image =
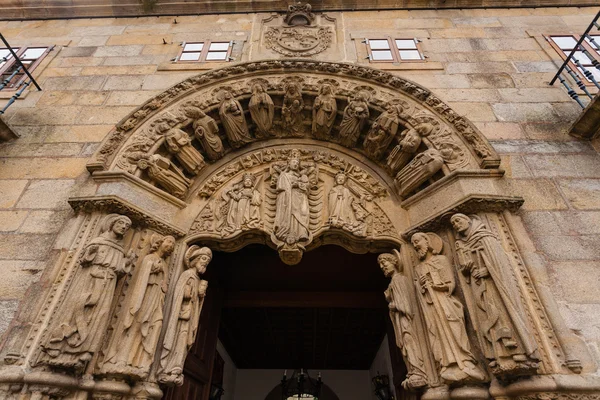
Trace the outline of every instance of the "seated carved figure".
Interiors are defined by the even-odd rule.
[[[396,135],[400,120],[400,115],[402,111],[402,107],[391,103],[386,106],[386,110],[376,119],[364,140],[363,146],[366,153],[372,158],[377,160],[383,156],[386,150]]]
[[[180,198],[184,196],[191,182],[183,173],[183,172],[174,165],[167,158],[163,157],[158,154],[155,154],[138,161],[138,167],[143,170],[148,170],[148,175],[152,181],[156,182],[160,186],[168,192],[175,196]]]
[[[444,161],[438,150],[431,148],[414,157],[414,159],[396,175],[395,181],[398,187],[400,196],[405,196],[411,193],[430,178],[443,167]]]

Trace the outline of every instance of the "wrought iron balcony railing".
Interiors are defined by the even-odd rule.
[[[10,89],[14,90],[14,94],[9,98],[7,103],[0,109],[0,115],[5,113],[8,108],[19,98],[28,87],[32,84],[39,90],[42,90],[21,60],[17,55],[4,36],[0,32],[0,39],[8,51],[7,55],[0,58],[0,66],[10,61],[14,61],[13,68],[3,73],[0,83],[0,91],[5,90],[14,79],[20,75],[26,74],[25,79],[20,79],[16,85],[11,85]]]
[[[554,77],[550,82],[551,86],[558,80],[566,89],[571,98],[577,102],[583,108],[587,107],[585,103],[580,97],[576,90],[571,86],[565,77],[565,73],[571,77],[577,86],[589,99],[588,104],[592,102],[595,96],[589,91],[588,87],[581,76],[600,90],[600,85],[597,78],[600,77],[600,64],[599,60],[600,52],[600,44],[598,40],[598,35],[593,35],[592,30],[600,31],[600,25],[598,21],[600,18],[600,12],[598,12],[584,33],[579,38]],[[583,57],[587,62],[582,62]]]

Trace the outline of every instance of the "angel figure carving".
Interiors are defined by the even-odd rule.
[[[142,170],[148,170],[148,175],[150,179],[171,194],[180,198],[184,197],[191,182],[191,180],[187,178],[179,168],[172,164],[170,160],[158,154],[154,154],[138,161],[138,167]]]
[[[87,245],[79,262],[80,267],[63,303],[62,311],[50,325],[48,336],[42,343],[42,352],[39,363],[82,372],[95,353],[99,350],[109,322],[111,305],[116,287],[118,276],[128,274],[137,256],[131,251],[126,256],[123,246],[123,237],[131,227],[131,221],[128,217],[117,214],[108,214],[101,223],[101,234]]]
[[[208,285],[208,281],[200,280],[212,258],[212,253],[210,248],[193,245],[187,251],[184,257],[184,265],[186,269],[180,276],[175,287],[172,305],[163,342],[159,368],[157,372],[158,382],[165,384],[174,384],[179,386],[183,385],[183,366],[189,350],[194,343],[197,334],[198,324]]]
[[[221,94],[222,99],[219,109],[219,114],[230,145],[234,148],[239,148],[254,140],[249,133],[245,117],[244,111],[239,101],[236,100],[231,92],[227,91]]]
[[[256,189],[259,182],[256,176],[250,173],[245,173],[241,181],[235,184],[229,189],[222,194],[224,204],[223,211],[224,218],[222,232],[224,236],[229,235],[237,231],[259,228],[261,224],[260,206],[262,203],[262,198],[261,193]]]
[[[347,175],[343,172],[338,172],[334,179],[334,185],[330,191],[328,200],[329,212],[329,217],[328,222],[331,227],[340,228],[361,237],[367,237],[367,219],[369,212],[367,211],[366,202],[374,199],[371,195],[362,190],[356,185],[351,185]]]
[[[390,103],[386,105],[386,110],[376,119],[364,140],[363,144],[365,152],[372,158],[376,160],[380,159],[384,154],[390,144],[395,137],[400,123],[400,116],[402,113],[402,106]]]
[[[165,143],[168,151],[176,157],[186,171],[194,175],[196,175],[205,165],[204,158],[192,144],[192,140],[186,132],[178,128],[171,128],[167,123],[162,123],[157,126],[157,132],[165,136]]]
[[[167,289],[168,266],[166,260],[172,254],[175,244],[175,238],[171,236],[162,236],[155,233],[151,238],[149,254],[144,257],[139,265],[134,271],[128,287],[125,299],[117,319],[117,324],[115,328],[101,367],[102,373],[124,375],[136,379],[143,379],[147,378],[157,345],[163,322],[163,311]]]
[[[299,84],[293,82],[286,85],[285,90],[285,94],[282,109],[282,120],[284,128],[288,129],[290,134],[293,136],[302,136],[302,112],[304,108],[304,102]]]
[[[339,136],[340,144],[350,148],[354,147],[359,138],[362,129],[369,116],[368,97],[368,92],[359,92],[350,100],[344,111],[342,121],[339,127]]]
[[[337,104],[333,92],[332,86],[328,84],[324,84],[319,90],[319,94],[315,99],[313,107],[312,134],[319,139],[327,139],[331,132],[337,113]]]
[[[200,109],[196,107],[186,107],[183,112],[190,118],[193,119],[193,125],[194,135],[200,143],[209,160],[215,161],[221,158],[224,154],[224,150],[222,142],[219,136],[219,129],[216,121],[205,113]]]
[[[274,113],[274,104],[270,96],[265,90],[264,86],[260,84],[255,84],[252,88],[252,95],[249,104],[249,109],[252,120],[255,124],[257,129],[255,135],[260,138],[264,138],[268,137],[273,123]]]

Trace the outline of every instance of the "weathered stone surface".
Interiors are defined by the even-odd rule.
[[[3,278],[0,282],[0,298],[5,299],[21,299],[29,286],[38,280],[45,266],[44,261],[0,261],[0,272]]]
[[[19,230],[20,233],[39,233],[43,234],[50,233],[54,233],[60,231],[68,217],[72,215],[72,212],[68,211],[58,211],[34,210],[29,212],[24,222],[21,226]]]
[[[56,235],[14,234],[1,235],[3,244],[0,248],[0,260],[45,260]]]
[[[600,209],[600,180],[596,179],[562,179],[558,181],[561,189],[572,206],[579,210],[596,209]]]
[[[10,232],[18,230],[27,216],[27,211],[18,211],[0,211],[0,232]]]
[[[551,121],[558,121],[559,119],[554,109],[550,104],[543,102],[539,103],[529,103],[525,104],[509,103],[498,103],[492,105],[493,110],[499,121],[525,122],[540,121],[548,122]]]
[[[27,189],[23,194],[18,204],[18,208],[31,208],[54,209],[65,209],[69,207],[67,201],[71,195],[71,191],[75,185],[75,180],[38,180],[31,182]]]
[[[29,181],[26,180],[0,180],[0,208],[10,208],[14,206],[20,197]]]

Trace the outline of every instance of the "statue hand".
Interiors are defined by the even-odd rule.
[[[485,278],[490,276],[489,272],[487,268],[481,267],[483,268],[478,268],[473,274],[474,277],[478,279]]]
[[[436,291],[444,292],[448,291],[448,287],[445,285],[431,285],[432,289],[434,289]]]

